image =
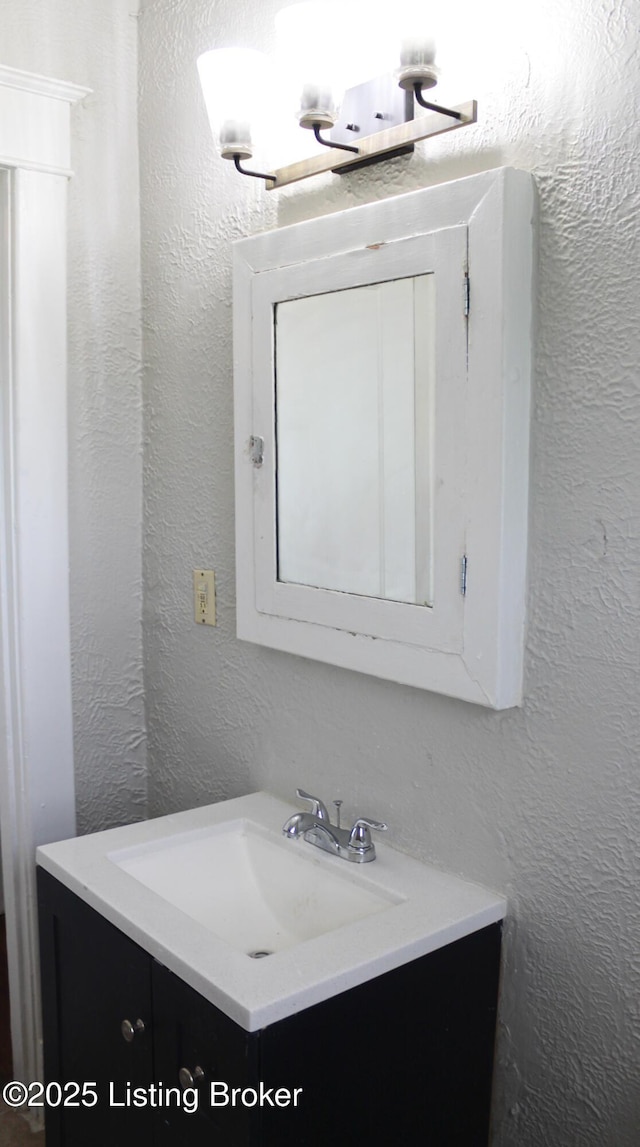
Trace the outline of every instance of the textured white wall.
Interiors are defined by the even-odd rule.
[[[91,87],[94,93],[72,111],[72,162],[76,174],[69,187],[69,357],[70,565],[75,758],[79,829],[84,832],[144,816],[146,805],[146,752],[142,687],[141,594],[142,456],[139,206],[136,101],[137,69],[137,0],[0,0],[0,63]]]
[[[459,0],[453,16],[463,31],[480,6],[483,24],[471,31],[476,73],[459,94],[480,100],[480,124],[418,148],[417,155],[340,179],[332,176],[271,195],[213,158],[194,65],[201,49],[241,38],[269,47],[270,18],[281,0],[141,0],[141,157],[146,378],[146,685],[150,734],[152,811],[158,813],[262,788],[292,799],[295,785],[345,801],[345,812],[385,817],[395,842],[418,856],[506,891],[512,908],[507,932],[496,1091],[494,1142],[502,1147],[630,1147],[638,1142],[640,1115],[637,1075],[639,1017],[638,844],[639,622],[640,328],[637,319],[640,140],[632,109],[640,94],[635,0],[546,0],[524,7]],[[497,713],[235,641],[234,627],[230,243],[247,234],[505,163],[534,171],[540,194],[538,329],[534,412],[529,629],[524,708]],[[219,628],[198,628],[192,621],[190,570],[212,566],[218,573]]]

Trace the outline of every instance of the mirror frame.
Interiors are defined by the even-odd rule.
[[[521,704],[526,603],[526,570],[535,193],[530,174],[504,168],[243,239],[234,244],[234,380],[236,483],[237,634],[238,638],[499,709]],[[434,445],[437,489],[433,608],[277,582],[274,310],[282,300],[428,272],[436,274],[436,412]],[[259,459],[255,441],[263,442]]]

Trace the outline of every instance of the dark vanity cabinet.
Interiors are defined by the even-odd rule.
[[[74,1105],[49,1106],[46,1111],[46,1147],[276,1147],[323,1147],[347,1139],[369,1144],[423,1143],[431,1147],[483,1147],[487,1144],[499,968],[501,926],[497,923],[257,1032],[246,1032],[45,871],[38,869],[45,1071],[46,1081],[80,1084]],[[236,1089],[236,1106],[220,1101]],[[82,1084],[91,1085],[82,1101]]]

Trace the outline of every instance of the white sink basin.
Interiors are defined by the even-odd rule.
[[[281,828],[295,808],[263,792],[38,848],[38,863],[170,970],[248,1031],[255,1031],[502,919],[506,906],[502,897],[480,886],[422,864],[376,840],[376,860],[367,864],[353,864],[317,849],[305,841],[284,838]],[[390,824],[390,835],[400,839],[401,827]],[[267,959],[247,958],[263,950],[271,953]]]
[[[323,857],[314,857],[314,849],[305,842],[273,839],[255,822],[242,817],[211,828],[185,833],[108,854],[110,861],[241,952],[254,957],[270,955],[393,906],[402,899],[369,887],[366,879],[350,879],[351,864],[339,860],[340,868],[323,863]]]

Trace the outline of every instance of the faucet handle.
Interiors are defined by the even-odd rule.
[[[310,811],[311,815],[316,817],[320,821],[326,821],[330,823],[330,818],[326,807],[322,801],[301,789],[297,787],[296,794],[299,799],[310,802],[312,807]]]
[[[361,817],[356,820],[353,825],[350,833],[348,845],[350,849],[353,849],[362,854],[366,853],[372,850],[375,857],[375,847],[371,839],[370,830],[385,831],[388,827],[386,823],[373,820],[369,818]]]

